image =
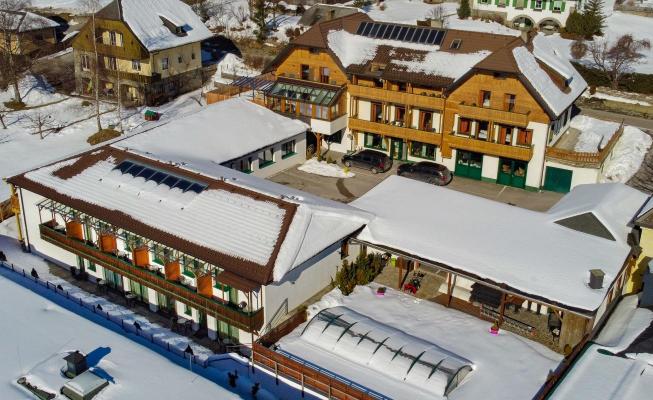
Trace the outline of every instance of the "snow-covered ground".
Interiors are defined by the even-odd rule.
[[[50,11],[54,11],[76,13],[81,13],[85,12],[85,0],[31,0],[31,7],[33,8],[46,10]],[[99,3],[103,6],[112,1],[110,0],[99,0]]]
[[[470,399],[530,399],[544,382],[549,371],[555,368],[562,357],[541,345],[509,332],[501,331],[497,337],[489,333],[490,323],[432,302],[420,300],[412,296],[387,288],[384,296],[376,296],[377,284],[365,286],[357,286],[352,294],[344,297],[337,288],[328,293],[320,301],[308,307],[309,319],[323,309],[338,306],[344,306],[381,323],[397,328],[408,334],[432,343],[471,362],[474,368],[447,398],[451,400]],[[392,398],[417,400],[424,398],[424,391],[419,387],[400,379],[381,377],[378,372],[313,345],[301,337],[304,324],[278,342],[281,349]],[[391,377],[406,371],[386,371]]]
[[[571,370],[555,390],[550,398],[557,400],[587,399],[600,400],[616,399],[629,400],[643,400],[651,398],[651,389],[653,385],[653,355],[647,353],[631,354],[627,353],[624,357],[614,355],[628,348],[639,335],[653,323],[653,311],[647,309],[637,308],[638,296],[628,296],[623,299],[615,310],[599,335],[574,364]]]
[[[312,158],[308,160],[303,164],[297,168],[298,170],[309,173],[323,176],[341,178],[346,178],[355,177],[355,172],[347,171],[338,165],[333,163],[329,163]]]
[[[258,76],[262,71],[250,67],[245,64],[242,58],[239,57],[232,53],[227,53],[216,65],[216,72],[213,79],[214,83],[220,83],[227,84],[232,82],[231,78],[226,76],[238,76],[242,77],[247,76]]]
[[[37,108],[9,113],[6,118],[7,130],[0,129],[0,178],[4,178],[90,148],[86,141],[89,136],[98,130],[94,116],[95,106],[82,98],[69,97],[54,92],[42,78],[27,76],[21,82],[21,92],[25,97],[24,101],[29,107],[42,106]],[[197,101],[200,91],[194,91],[179,97],[173,101],[160,107],[148,108],[162,113],[161,121],[147,123],[140,114],[145,108],[123,110],[123,130],[127,135],[162,124],[171,119],[201,109],[200,105]],[[30,119],[38,115],[49,116],[48,125],[63,127],[59,132],[48,134],[43,140],[36,134]],[[101,111],[106,112],[101,118],[104,127],[118,124],[119,120],[115,105],[110,103],[102,103]],[[0,201],[9,198],[9,188],[4,182],[0,182]],[[7,101],[14,96],[11,87],[0,93],[0,102]]]
[[[607,40],[610,44],[615,42],[621,36],[625,34],[632,34],[635,39],[649,39],[653,38],[653,18],[646,17],[615,11],[605,21],[606,26],[604,30],[604,37],[597,40]],[[554,34],[545,37],[561,54],[571,59],[570,47],[574,41],[562,38],[559,34]],[[635,72],[647,74],[653,74],[653,47],[642,52],[646,55],[640,62],[633,67]],[[583,60],[584,63],[591,64],[591,56],[588,54]]]
[[[612,95],[605,93],[598,92],[591,94],[587,91],[583,93],[582,97],[599,99],[603,100],[607,100],[629,104],[632,104],[644,106],[651,106],[652,104],[646,101],[638,100],[633,99],[625,97]]]
[[[621,137],[613,149],[611,158],[604,165],[599,181],[603,183],[610,182],[627,182],[639,169],[653,141],[650,135],[637,128],[630,126],[626,126]]]

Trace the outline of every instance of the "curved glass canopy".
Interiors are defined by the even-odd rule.
[[[405,381],[440,396],[446,396],[460,384],[468,373],[473,369],[471,362],[434,344],[408,334],[400,330],[378,322],[345,307],[333,307],[321,311],[308,322],[302,333],[303,339],[316,346],[396,379]]]

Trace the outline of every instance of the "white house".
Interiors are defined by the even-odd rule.
[[[581,11],[583,7],[583,0],[484,0],[472,0],[470,4],[472,8],[472,15],[483,17],[490,17],[497,16],[502,18],[506,25],[518,29],[523,29],[538,28],[545,31],[556,31],[560,28],[565,26],[567,18],[575,10]]]

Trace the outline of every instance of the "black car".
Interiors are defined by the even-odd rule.
[[[357,167],[370,170],[374,174],[381,172],[385,172],[391,168],[393,163],[391,158],[387,155],[381,152],[366,149],[361,151],[343,156],[342,161],[343,164],[348,167]]]
[[[453,179],[453,175],[446,166],[432,162],[422,161],[424,162],[408,163],[400,165],[397,170],[397,175],[409,178],[440,186],[444,186],[450,183]]]

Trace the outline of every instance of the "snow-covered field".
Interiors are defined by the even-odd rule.
[[[645,106],[652,106],[652,104],[646,101],[638,100],[633,99],[625,97],[612,95],[605,93],[598,92],[591,94],[588,92],[584,92],[582,97],[613,101],[627,104],[631,104]]]
[[[303,164],[297,168],[298,170],[309,173],[323,176],[341,178],[347,178],[354,177],[356,174],[350,171],[345,171],[343,168],[336,164],[328,163],[322,160],[321,162],[314,158],[308,160]]]
[[[506,331],[501,331],[497,337],[489,334],[490,323],[432,302],[422,300],[389,288],[383,297],[376,297],[377,284],[365,286],[357,286],[352,294],[344,297],[337,288],[327,294],[318,302],[308,307],[309,319],[325,308],[344,306],[379,322],[399,329],[408,334],[432,343],[471,362],[475,367],[447,398],[451,400],[472,399],[530,399],[544,382],[549,371],[555,368],[562,357],[541,345]],[[393,398],[418,400],[424,398],[424,390],[399,378],[381,377],[379,373],[317,347],[302,338],[303,324],[278,343],[281,349],[354,381],[359,384]],[[391,377],[402,371],[387,371]]]
[[[47,10],[52,10],[64,12],[81,13],[85,11],[84,6],[85,0],[31,0],[31,5],[33,8]],[[112,0],[98,0],[101,5],[107,5]]]
[[[98,130],[94,116],[95,108],[79,97],[67,97],[53,91],[42,79],[28,76],[21,81],[21,93],[25,94],[25,102],[29,107],[42,106],[38,108],[10,113],[6,118],[7,130],[0,129],[0,178],[4,178],[90,148],[85,139]],[[123,110],[123,130],[127,135],[159,125],[177,116],[183,115],[202,108],[196,100],[199,96],[199,90],[181,96],[175,100],[160,107],[148,108],[163,113],[159,122],[148,122],[143,119],[141,113],[145,108]],[[48,125],[63,127],[59,132],[49,133],[43,140],[37,135],[30,119],[39,114],[49,116]],[[103,127],[118,124],[119,120],[115,105],[110,103],[102,103],[101,112],[107,112],[101,116]],[[9,188],[4,182],[0,182],[0,201],[9,197]],[[13,91],[10,87],[8,91],[0,92],[0,102],[7,101],[13,97]]]

